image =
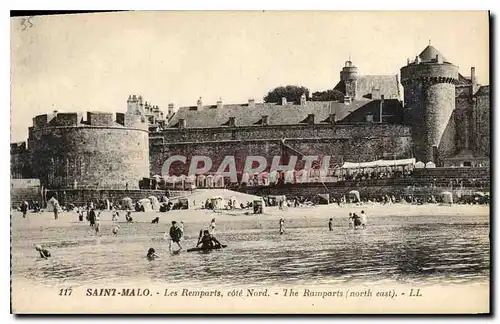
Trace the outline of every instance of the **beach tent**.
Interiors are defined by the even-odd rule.
[[[426,163],[425,168],[436,168],[435,162],[434,164],[432,161],[430,161]]]
[[[294,170],[287,170],[289,171],[285,171],[285,177],[284,182],[287,183],[295,183],[295,174]]]
[[[245,173],[242,175],[241,182],[242,183],[248,184],[249,180],[250,177],[248,173]]]
[[[213,207],[213,209],[225,209],[225,202],[223,198],[221,197],[213,197],[211,198],[210,199],[211,203]]]
[[[214,176],[210,174],[206,177],[206,187],[210,188],[214,187]]]
[[[235,197],[233,196],[231,196],[228,200],[228,204],[230,201],[233,207],[233,209],[238,208],[239,208],[239,203]]]
[[[188,175],[190,176],[187,176],[185,181],[186,185],[187,188],[192,190],[196,188],[197,186],[196,176],[192,175]]]
[[[330,204],[329,203],[329,194],[318,194],[319,200],[319,204],[324,205]]]
[[[453,197],[452,193],[448,191],[445,191],[441,193],[442,198],[443,202],[443,203],[448,204],[453,204]]]
[[[303,183],[305,183],[309,181],[309,171],[304,169],[302,169],[298,171],[297,183],[298,182]]]
[[[189,209],[190,205],[190,199],[186,197],[180,197],[179,196],[178,201],[180,205],[180,209]]]
[[[152,211],[152,207],[151,202],[148,198],[144,198],[144,199],[139,200],[139,205],[140,203],[141,207],[144,207],[144,212],[148,212]]]
[[[415,160],[416,159],[412,158],[410,159],[388,160],[379,160],[367,162],[357,163],[349,162],[345,162],[342,166],[343,169],[351,169],[370,168],[383,167],[402,166],[415,165]]]
[[[277,183],[278,179],[278,175],[277,171],[273,171],[269,173],[269,182],[270,184],[274,184]]]
[[[218,188],[224,187],[224,177],[221,175],[216,175],[214,179],[214,186],[216,187],[220,187]]]
[[[414,166],[416,169],[421,169],[425,167],[425,164],[423,162],[419,161],[420,162],[416,162]]]
[[[260,185],[261,185],[261,181],[262,179],[260,178],[260,174],[257,172],[255,172],[252,177],[253,183],[255,186]]]
[[[206,176],[202,174],[201,174],[197,176],[197,187],[201,187],[202,188],[206,186],[205,180],[206,182]]]
[[[262,199],[257,199],[255,200],[254,200],[252,205],[253,207],[254,214],[262,214],[264,211],[264,203]]]
[[[351,190],[349,193],[350,196],[354,196],[357,200],[357,202],[360,202],[360,195],[359,191],[355,190]]]
[[[261,183],[266,186],[269,185],[269,173],[267,172],[263,172],[259,174],[260,179],[259,182],[260,183]]]
[[[58,201],[55,197],[51,197],[47,202],[47,210],[50,211],[54,211],[55,209],[59,210],[60,206]]]
[[[148,197],[149,201],[150,200],[152,208],[152,210],[157,211],[159,211],[160,207],[160,203],[157,197],[153,196]]]
[[[125,210],[134,210],[134,205],[132,199],[128,197],[126,197],[122,199],[122,205]]]

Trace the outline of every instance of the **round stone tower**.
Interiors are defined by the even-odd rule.
[[[345,95],[350,97],[354,99],[356,96],[356,91],[358,75],[358,69],[350,60],[345,62],[345,65],[340,73],[340,80],[344,82],[345,86]]]
[[[40,179],[45,188],[52,189],[62,189],[66,188],[81,189],[139,189],[139,180],[149,176],[149,135],[147,123],[142,116],[129,114],[117,113],[115,120],[112,113],[98,112],[87,112],[86,117],[80,113],[55,113],[36,116],[33,120],[33,126],[29,128],[28,148],[30,152],[34,177]]]
[[[413,62],[408,61],[407,65],[401,69],[401,82],[404,88],[404,103],[411,115],[412,137],[414,148],[414,156],[418,161],[427,162],[431,161],[440,165],[443,158],[454,153],[455,147],[455,129],[453,115],[455,108],[455,85],[458,80],[458,67],[452,64],[440,53],[433,47],[429,45],[417,56]]]

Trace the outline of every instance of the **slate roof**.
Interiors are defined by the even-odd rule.
[[[467,86],[472,84],[471,78],[470,77],[466,77],[462,76],[459,72],[458,77],[458,85],[467,85]]]
[[[187,128],[197,128],[220,127],[228,123],[229,117],[235,117],[236,126],[245,126],[258,125],[261,121],[263,116],[268,115],[268,125],[287,125],[298,124],[305,121],[309,114],[315,114],[315,123],[327,122],[331,113],[336,115],[336,120],[340,121],[356,110],[372,102],[372,100],[356,100],[349,104],[333,101],[317,102],[309,101],[303,106],[298,104],[290,103],[284,105],[273,103],[255,103],[253,108],[246,104],[225,104],[221,109],[216,106],[203,106],[201,110],[194,110],[193,107],[180,107],[169,123],[167,127],[177,127],[180,119],[185,119]]]
[[[384,95],[384,99],[400,99],[400,93],[398,75],[360,75],[357,80],[356,99],[358,100],[375,98],[374,93],[378,91],[380,95]],[[334,89],[339,91],[345,94],[345,85],[344,81],[340,81],[335,87]]]
[[[357,99],[368,96],[378,89],[385,99],[399,99],[400,96],[399,91],[398,75],[365,75],[358,78],[357,84],[356,95]]]
[[[484,85],[486,86],[481,86],[476,93],[475,96],[480,96],[484,95],[485,96],[490,94],[490,86],[488,85]]]
[[[420,59],[424,62],[428,62],[432,61],[436,59],[436,55],[439,55],[442,59],[443,62],[450,63],[436,48],[430,45],[428,45],[419,55]]]

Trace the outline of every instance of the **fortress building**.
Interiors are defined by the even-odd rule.
[[[487,163],[489,155],[489,86],[483,87],[477,84],[475,74],[475,67],[471,68],[471,78],[466,78],[458,73],[458,67],[450,62],[437,50],[433,46],[429,45],[411,62],[401,69],[401,78],[404,89],[404,102],[412,129],[413,152],[416,159],[422,161],[432,161],[439,165],[453,165],[457,162],[468,166]],[[484,137],[485,144],[473,140],[478,135]]]
[[[149,176],[148,125],[143,116],[130,114],[117,113],[115,120],[112,113],[94,112],[87,112],[86,116],[79,113],[55,113],[36,116],[33,120],[33,126],[29,128],[28,148],[30,153],[31,177],[40,179],[42,184],[47,188],[68,188],[115,189],[138,188],[139,179]]]
[[[297,158],[296,169],[302,168],[305,162],[301,158],[305,156],[317,156],[320,164],[323,157],[329,156],[328,167],[335,168],[346,162],[364,162],[382,159],[397,159],[412,158],[425,163],[432,161],[439,167],[472,167],[489,165],[490,147],[490,100],[489,87],[477,84],[473,66],[470,77],[461,76],[458,68],[430,44],[413,60],[408,60],[398,75],[364,75],[350,59],[341,69],[339,82],[332,88],[344,94],[340,101],[311,101],[304,95],[296,102],[288,102],[284,97],[279,103],[259,103],[252,98],[242,104],[225,104],[222,99],[211,105],[206,105],[200,97],[194,106],[180,107],[175,113],[173,104],[169,104],[166,116],[158,107],[143,101],[141,96],[128,96],[126,114],[116,114],[115,120],[107,113],[87,113],[87,120],[80,114],[54,114],[37,116],[29,130],[28,145],[17,143],[11,145],[12,176],[34,177],[50,188],[68,188],[75,185],[104,188],[135,188],[141,178],[156,175],[166,175],[163,167],[166,160],[174,156],[184,156],[186,161],[172,163],[167,171],[169,175],[186,175],[193,156],[208,156],[212,163],[206,173],[216,173],[226,156],[234,157],[238,176],[242,175],[247,156],[263,156],[267,163],[266,172],[277,156],[281,165],[287,166],[292,159]]]

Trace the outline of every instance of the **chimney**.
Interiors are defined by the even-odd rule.
[[[269,119],[268,115],[263,115],[261,121],[262,119],[262,126],[267,126],[269,123]]]
[[[229,119],[228,126],[231,127],[236,127],[235,118],[236,117],[229,117]]]
[[[380,117],[379,118],[379,122],[382,123],[383,121],[383,109],[384,99],[384,95],[381,95],[380,105],[380,109],[379,113]]]
[[[129,97],[127,101],[127,113],[130,114],[136,114],[137,110],[141,109],[140,108],[138,104],[137,98],[136,95],[135,95],[130,96],[129,94]]]
[[[141,95],[139,95],[138,98],[139,103],[142,104],[143,99]]]
[[[182,129],[186,128],[186,120],[182,118],[180,120],[179,118],[178,126],[181,130]]]
[[[281,105],[286,105],[287,104],[287,100],[286,97],[282,97],[281,101]]]
[[[444,63],[443,62],[443,60],[441,56],[438,55],[440,54],[436,54],[436,62],[440,64]]]
[[[248,98],[248,107],[254,108],[255,106],[255,100],[254,98],[250,98],[249,100]]]
[[[200,96],[197,102],[197,109],[200,110],[201,110],[203,106],[203,102],[201,97]]]
[[[421,61],[419,56],[417,55],[415,59],[415,63],[418,64],[420,64]]]
[[[218,109],[222,109],[223,107],[223,103],[221,98],[219,98],[219,100],[217,102],[217,107]]]
[[[331,124],[335,124],[336,122],[336,115],[335,113],[331,113],[330,115],[329,113],[329,120]]]
[[[300,98],[300,104],[301,106],[305,106],[306,104],[306,95],[304,94],[302,94]]]
[[[477,85],[477,83],[475,71],[475,67],[471,67],[471,80],[473,88],[474,88],[474,90]]]
[[[315,123],[315,115],[313,114],[308,114],[307,121],[308,119],[308,124],[310,124],[310,125]]]
[[[168,115],[170,116],[174,114],[174,105],[173,103],[169,103],[168,106]]]

